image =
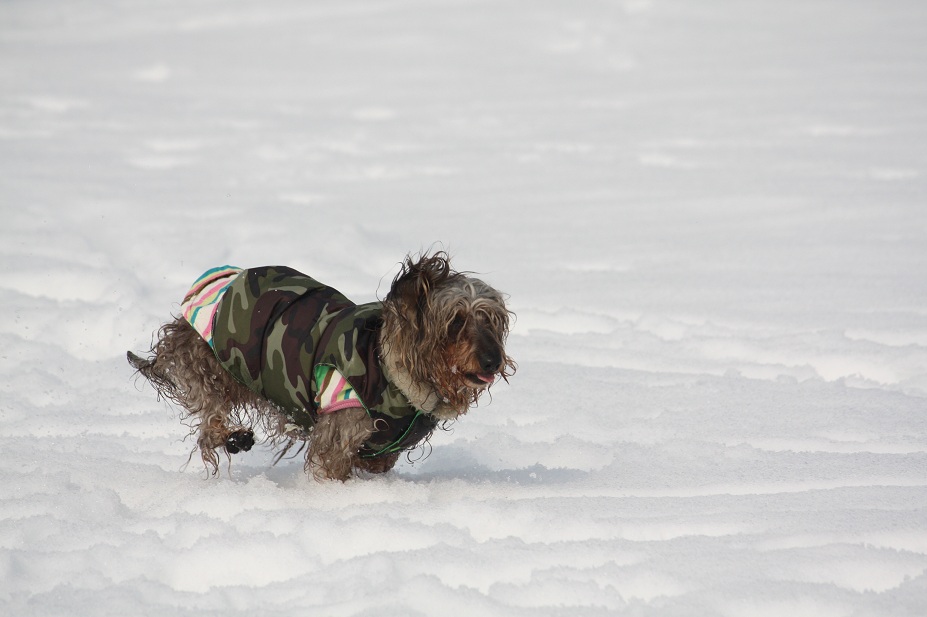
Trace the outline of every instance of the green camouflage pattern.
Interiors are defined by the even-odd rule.
[[[320,365],[333,366],[347,379],[378,429],[360,452],[367,457],[409,449],[430,435],[436,424],[434,417],[412,407],[396,386],[387,381],[379,364],[379,333],[382,326],[382,306],[379,302],[356,305],[336,290],[290,268],[278,266],[247,269],[234,280],[220,301],[213,328],[213,345],[219,362],[242,384],[276,404],[290,420],[309,432],[319,416],[315,397],[320,387],[315,378],[315,368]]]

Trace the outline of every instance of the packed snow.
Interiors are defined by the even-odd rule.
[[[478,1],[474,0],[148,0],[10,0],[0,4],[0,612],[18,617],[60,615],[421,615],[834,617],[927,615],[927,38],[927,4],[919,0],[749,0]],[[236,455],[219,478],[208,478],[177,416],[125,363],[125,350],[143,351],[196,277],[211,266],[285,264],[311,274],[363,303],[382,297],[404,254],[445,247],[459,269],[473,271],[508,294],[517,319],[508,342],[519,371],[488,400],[383,476],[320,484],[307,479],[300,460],[274,461],[267,449]]]

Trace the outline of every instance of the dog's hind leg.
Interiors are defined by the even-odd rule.
[[[260,415],[268,405],[262,399],[232,378],[218,362],[211,347],[185,319],[179,318],[163,326],[148,358],[142,358],[129,351],[128,362],[142,375],[148,379],[159,393],[182,408],[181,419],[191,427],[191,434],[196,434],[197,446],[204,462],[213,474],[218,473],[219,451],[224,450],[230,454],[249,450],[254,443],[252,409]]]

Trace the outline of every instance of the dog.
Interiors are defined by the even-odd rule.
[[[181,303],[182,314],[161,327],[146,357],[127,352],[129,364],[152,384],[159,395],[181,407],[181,418],[196,438],[196,446],[208,471],[217,475],[222,452],[227,456],[252,449],[257,428],[277,451],[276,463],[294,448],[305,451],[305,469],[314,479],[345,481],[361,472],[384,473],[393,468],[402,452],[412,450],[429,439],[436,426],[464,415],[497,380],[512,377],[517,366],[505,349],[512,312],[506,307],[504,295],[479,279],[452,269],[448,253],[407,255],[384,300],[358,306],[336,290],[290,268],[275,266],[246,269],[225,266],[209,270],[196,281]]]

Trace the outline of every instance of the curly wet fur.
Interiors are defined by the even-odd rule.
[[[500,293],[484,282],[451,269],[446,253],[406,258],[383,303],[383,324],[380,341],[384,373],[406,396],[411,404],[443,420],[454,420],[475,404],[495,374],[507,379],[517,368],[504,349],[510,314]],[[398,461],[399,453],[364,459],[357,453],[376,428],[364,409],[347,409],[320,416],[310,435],[287,423],[286,417],[270,402],[239,383],[220,364],[211,348],[185,319],[179,317],[161,327],[147,359],[128,353],[129,362],[165,397],[179,406],[206,467],[215,475],[219,470],[220,454],[250,449],[253,429],[258,428],[266,435],[265,441],[278,448],[278,461],[295,447],[297,453],[305,448],[305,470],[317,479],[347,480],[356,470],[384,474]]]

